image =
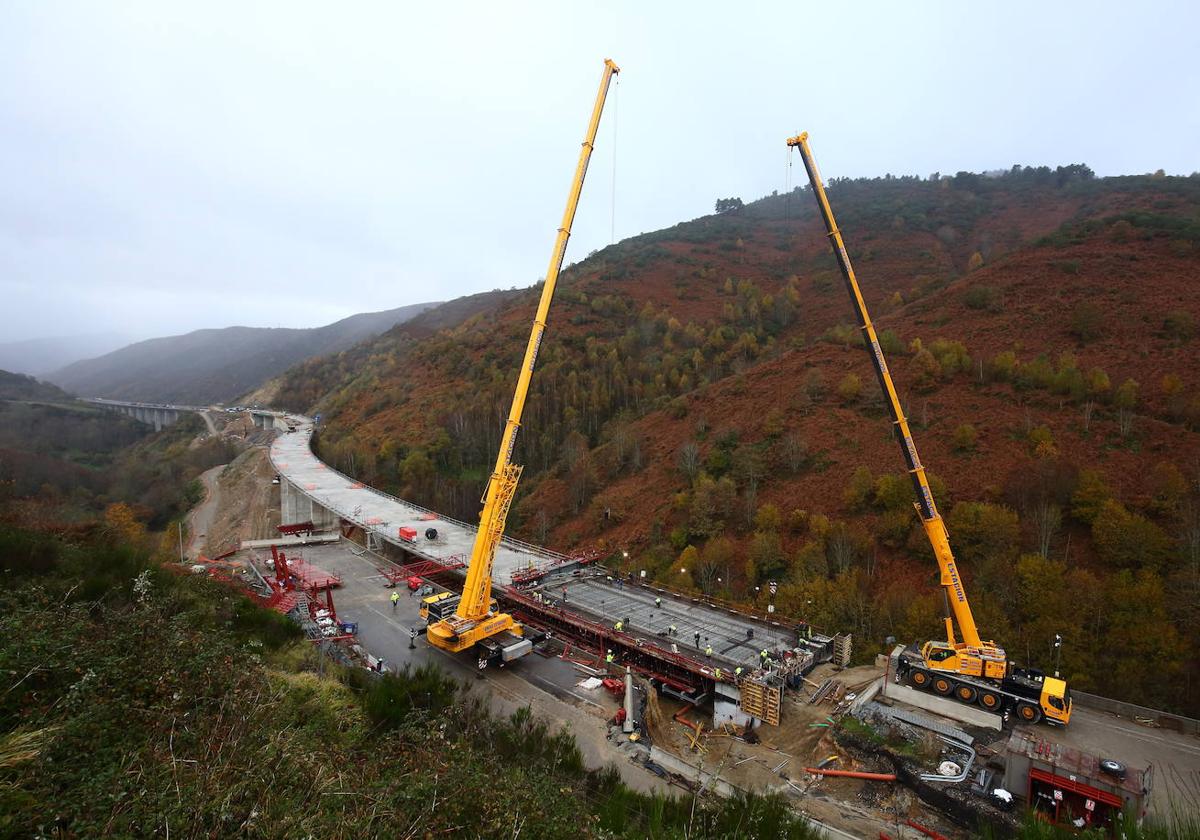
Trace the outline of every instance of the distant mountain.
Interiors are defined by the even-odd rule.
[[[73,401],[73,397],[54,385],[41,382],[31,376],[19,373],[13,373],[6,370],[0,370],[0,400],[65,401]]]
[[[0,343],[0,369],[37,376],[59,370],[79,360],[94,358],[129,344],[131,340],[130,336],[111,333],[63,336],[38,338],[12,342]]]
[[[153,402],[204,403],[228,401],[254,389],[273,376],[306,359],[343,350],[386,331],[439,304],[421,303],[381,312],[358,314],[319,328],[306,329],[235,327],[199,330],[183,335],[142,341],[93,359],[76,362],[46,377],[57,384],[80,395]]]
[[[263,404],[294,411],[314,410],[319,399],[328,393],[350,382],[375,353],[394,358],[414,344],[445,331],[454,329],[527,294],[525,289],[495,290],[454,299],[433,307],[371,340],[364,342],[345,352],[310,359],[292,368],[246,397],[246,402]]]

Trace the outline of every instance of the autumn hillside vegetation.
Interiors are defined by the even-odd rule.
[[[990,173],[830,181],[829,192],[971,593],[980,627],[1024,663],[1054,668],[1052,638],[1063,634],[1062,670],[1076,688],[1200,715],[1200,365],[1196,363],[1200,317],[1200,177],[1135,176],[1097,179],[1085,165]],[[747,203],[724,201],[721,213],[630,239],[591,254],[564,272],[533,383],[515,459],[527,466],[509,527],[520,536],[555,548],[596,547],[665,584],[766,607],[768,581],[779,584],[777,608],[826,628],[855,633],[858,656],[871,657],[891,637],[912,642],[938,634],[941,609],[933,561],[918,523],[883,405],[809,192],[804,189]],[[321,457],[371,484],[460,518],[473,519],[500,434],[538,290],[532,290],[421,337],[394,331],[346,352],[295,367],[279,384],[289,407],[322,413]]]

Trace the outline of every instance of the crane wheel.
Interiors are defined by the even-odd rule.
[[[977,690],[972,686],[964,684],[958,684],[955,689],[955,698],[961,702],[970,704],[976,702],[978,694]]]
[[[1018,717],[1025,723],[1034,724],[1038,722],[1042,716],[1040,709],[1031,703],[1023,702],[1018,704],[1016,711]]]
[[[944,696],[949,696],[954,688],[954,683],[946,677],[940,676],[933,679],[933,689],[935,693]]]
[[[1002,701],[1000,695],[988,690],[984,690],[979,693],[978,698],[979,705],[988,711],[999,712],[1002,705]]]
[[[924,690],[928,689],[932,678],[928,672],[920,669],[916,669],[911,672],[910,679],[912,686],[920,690]]]

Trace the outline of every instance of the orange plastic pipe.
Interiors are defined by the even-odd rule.
[[[821,775],[833,777],[840,777],[879,781],[896,781],[896,774],[860,772],[844,770],[822,769],[806,767],[803,769],[809,773],[816,775]]]
[[[701,734],[702,728],[702,724],[685,719],[681,717],[695,708],[695,704],[690,704],[680,709],[673,717],[675,721],[695,731],[697,735]]]

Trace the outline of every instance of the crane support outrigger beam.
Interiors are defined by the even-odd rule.
[[[506,519],[516,491],[522,468],[511,462],[532,375],[546,326],[548,313],[553,297],[610,84],[620,68],[610,59],[606,59],[599,88],[569,193],[561,224],[558,230],[495,465],[483,497],[480,524],[472,551],[463,592],[454,614],[429,626],[427,637],[434,646],[457,652],[505,631],[521,636],[521,629],[508,614],[491,612],[492,570],[496,551],[504,534]]]

